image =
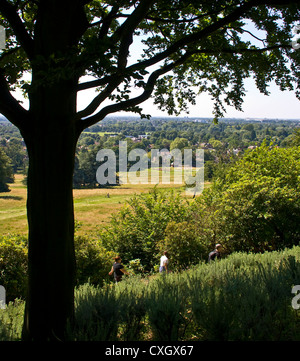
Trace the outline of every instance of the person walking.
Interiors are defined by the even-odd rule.
[[[164,272],[168,273],[169,260],[169,256],[167,251],[164,251],[163,254],[160,259],[160,263],[159,272]]]
[[[110,273],[109,271],[109,275],[110,275],[114,274],[114,278],[116,283],[117,283],[123,280],[122,279],[123,274],[129,275],[129,273],[125,270],[123,265],[121,263],[122,260],[120,256],[117,256],[116,255],[114,264],[113,264]]]
[[[220,258],[221,257],[222,245],[220,244],[216,244],[215,249],[211,252],[209,254],[208,258],[208,262],[210,262]]]

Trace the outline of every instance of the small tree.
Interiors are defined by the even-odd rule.
[[[224,177],[217,179],[211,189],[204,192],[203,199],[213,221],[211,224],[219,240],[225,245],[228,250],[237,251],[249,251],[260,252],[266,250],[274,250],[297,245],[300,240],[300,209],[299,190],[300,155],[299,147],[289,148],[281,148],[269,146],[265,144],[252,151],[248,151],[243,158],[239,160],[229,168]]]
[[[192,219],[192,209],[179,193],[158,190],[155,188],[147,194],[132,197],[120,211],[119,213],[113,216],[110,223],[105,230],[99,233],[105,247],[121,255],[125,262],[136,259],[140,259],[140,261],[147,271],[151,270],[158,262],[157,255],[159,251],[158,243],[165,237],[166,228],[169,222],[183,222]]]
[[[179,222],[177,223],[172,221],[168,223],[165,232],[165,238],[158,243],[158,248],[162,251],[167,249],[170,255],[170,270],[180,270],[185,269],[200,262],[202,260],[206,260],[209,249],[205,242],[205,234],[202,234],[203,230],[199,229],[199,225],[195,224],[190,219],[190,222]]]
[[[14,181],[13,170],[12,166],[11,161],[1,148],[0,151],[0,192],[8,192],[10,191],[7,183],[11,183]]]

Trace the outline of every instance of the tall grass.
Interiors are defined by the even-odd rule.
[[[21,340],[22,328],[23,324],[24,306],[24,301],[17,299],[13,302],[9,302],[5,309],[0,309],[0,341],[17,341]]]
[[[259,254],[250,254],[236,253],[212,264],[202,263],[187,271],[143,278],[136,276],[132,276],[117,284],[107,284],[100,288],[86,283],[75,290],[75,326],[68,329],[68,339],[81,341],[112,340],[130,341],[139,340],[158,340],[162,341],[185,340],[220,340],[229,341],[266,340],[270,341],[285,340],[300,340],[300,310],[293,309],[291,299],[295,296],[291,292],[293,286],[300,283],[300,247],[282,251]],[[19,339],[22,304],[10,305],[6,310],[0,310],[0,339]]]
[[[124,340],[126,341],[139,339],[141,331],[143,327],[142,322],[145,318],[146,310],[144,295],[145,285],[137,276],[115,285],[110,284],[100,288],[89,284],[85,284],[77,288],[75,292],[75,302],[76,318],[75,327],[69,333],[69,337],[74,340],[82,341],[86,340],[93,341],[99,341]]]
[[[194,276],[194,282],[199,284],[198,290],[194,289],[192,295],[192,309],[201,339],[210,340],[289,340],[300,339],[299,326],[300,316],[291,306],[291,287],[300,280],[300,266],[293,256],[289,256],[285,259],[278,259],[273,262],[260,262],[251,257],[250,262],[254,265],[240,264],[237,268],[234,262],[230,264],[229,261],[217,264],[212,269],[210,280],[203,282],[203,273],[198,271]]]
[[[84,300],[87,314],[83,319],[90,328],[96,324],[104,329],[101,333],[98,328],[94,335],[106,335],[105,339],[124,340],[136,340],[147,339],[164,341],[185,340],[300,340],[300,312],[291,308],[291,288],[300,281],[300,247],[295,247],[291,250],[261,254],[252,254],[248,255],[241,253],[234,254],[226,259],[210,264],[204,263],[185,272],[154,276],[147,280],[143,280],[135,278],[126,280],[119,284],[96,290],[90,286],[84,285],[81,290],[88,295],[91,289],[98,294],[94,302],[91,297],[87,297],[92,304],[88,306]],[[107,338],[106,323],[100,320],[106,317],[115,326]],[[103,305],[95,311],[99,304]],[[81,305],[77,310],[77,316],[80,309]],[[113,313],[112,307],[116,307]],[[93,322],[89,321],[92,316]]]

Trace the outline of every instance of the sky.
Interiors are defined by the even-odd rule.
[[[269,89],[271,94],[267,96],[259,92],[259,91],[256,87],[253,79],[248,79],[245,87],[247,91],[245,98],[244,96],[243,112],[237,110],[233,107],[226,107],[227,112],[225,115],[226,118],[261,118],[284,119],[300,119],[300,102],[296,97],[294,93],[290,91],[282,91],[275,85],[271,85]],[[213,118],[213,102],[207,94],[201,94],[197,99],[195,106],[190,105],[189,110],[189,114],[183,112],[180,116],[197,117],[203,118],[204,117]],[[167,113],[159,110],[151,99],[140,105],[144,113],[153,116],[167,116]],[[78,106],[81,107],[91,99],[91,94],[78,98]],[[129,113],[118,113],[120,115],[127,114]]]
[[[290,91],[281,91],[276,84],[271,84],[269,90],[271,94],[267,96],[259,92],[253,79],[248,79],[245,81],[246,95],[244,98],[243,112],[237,110],[233,107],[226,107],[227,113],[223,116],[230,118],[260,118],[283,119],[300,119],[300,102],[296,97],[294,93]],[[205,117],[212,118],[213,102],[208,95],[202,94],[197,97],[195,106],[190,105],[189,110],[189,114],[183,113],[179,116],[186,117],[197,117],[201,118]],[[149,114],[153,117],[160,116],[167,117],[167,113],[159,110],[157,106],[153,102],[151,98],[149,100],[140,105],[142,108],[144,114]],[[78,99],[78,108],[81,109],[85,107],[91,100],[94,95],[93,91],[89,91],[84,94],[79,94]],[[129,115],[128,111],[121,113],[116,113],[113,115]]]
[[[268,88],[270,95],[266,96],[258,91],[254,79],[250,78],[245,80],[246,96],[243,98],[244,102],[242,107],[243,111],[239,111],[232,107],[227,106],[224,117],[233,118],[250,118],[261,119],[265,118],[278,119],[300,119],[300,100],[297,99],[294,92],[290,91],[281,91],[274,81]],[[197,99],[195,106],[189,105],[189,113],[183,113],[179,116],[186,117],[213,118],[213,102],[208,94],[201,94]],[[144,114],[149,114],[154,117],[159,116],[165,117],[169,114],[158,109],[151,99],[140,105]],[[134,40],[131,50],[131,56],[130,63],[136,62],[143,50],[143,46],[140,38]],[[257,30],[254,25],[250,22],[245,21],[244,29],[249,31],[260,39],[265,39],[265,31]],[[79,94],[78,99],[78,109],[84,108],[93,97],[93,92],[90,91],[85,94]],[[243,36],[244,41],[251,41],[252,45],[262,46],[261,42],[254,38],[246,32]],[[298,33],[293,40],[299,40],[300,37]],[[128,116],[129,113],[115,113]],[[300,51],[299,47],[296,51]]]
[[[226,107],[227,112],[223,117],[230,118],[249,118],[262,119],[266,118],[271,119],[300,119],[300,102],[296,97],[294,92],[288,91],[281,91],[275,83],[270,84],[269,90],[271,94],[267,96],[259,92],[253,79],[246,79],[245,84],[246,94],[244,98],[243,108],[243,112],[237,110],[233,107]],[[182,113],[179,117],[186,117],[213,118],[213,102],[207,94],[202,94],[197,97],[195,106],[190,105],[189,109],[189,113]],[[167,117],[168,114],[158,109],[157,105],[154,104],[152,98],[140,105],[144,114],[149,114],[153,117]],[[79,111],[89,104],[96,94],[93,90],[88,90],[83,92],[79,92],[77,100]],[[28,108],[28,101],[22,97],[21,93],[18,91],[13,94],[18,100],[22,100],[24,108]],[[122,112],[120,113],[115,113],[112,115],[131,115],[128,112]],[[133,113],[132,115],[137,115]]]

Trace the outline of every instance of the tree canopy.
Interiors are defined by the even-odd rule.
[[[24,120],[25,112],[8,91],[20,86],[29,97],[36,87],[50,85],[75,74],[81,80],[74,91],[79,92],[97,88],[98,93],[85,108],[78,111],[74,117],[81,130],[105,117],[109,113],[123,110],[143,113],[139,105],[152,94],[160,108],[171,114],[187,109],[188,103],[194,103],[197,92],[208,92],[215,101],[214,113],[217,117],[222,116],[226,103],[240,109],[245,95],[244,79],[253,76],[260,91],[268,95],[268,85],[273,79],[282,90],[296,89],[299,82],[299,52],[292,46],[293,30],[299,18],[299,1],[261,0],[239,1],[234,0],[216,1],[175,0],[169,1],[142,0],[104,1],[31,1],[7,0],[0,3],[0,24],[6,29],[7,41],[0,58],[1,74],[1,88],[0,111],[20,126]],[[39,72],[39,79],[36,84],[25,82],[22,76],[31,71]],[[48,16],[53,16],[52,24],[48,25]],[[70,19],[66,20],[66,11],[71,13]]]
[[[264,143],[256,149],[247,151],[245,155],[228,169],[224,171],[224,175],[215,179],[211,188],[204,191],[203,196],[203,205],[204,212],[210,212],[212,216],[211,223],[220,242],[226,245],[227,250],[234,251],[238,250],[260,252],[267,250],[275,250],[287,247],[291,247],[299,242],[300,237],[299,220],[299,158],[299,147],[282,148]]]

